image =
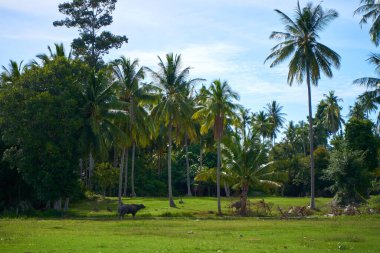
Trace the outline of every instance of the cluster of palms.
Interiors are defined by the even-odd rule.
[[[118,197],[121,204],[121,195],[127,196],[129,155],[131,159],[131,196],[136,196],[134,183],[136,151],[155,142],[167,145],[168,193],[170,207],[175,205],[173,200],[171,171],[173,144],[184,146],[186,151],[186,164],[187,194],[191,195],[189,164],[187,147],[190,142],[196,141],[202,144],[202,135],[213,133],[217,155],[215,179],[217,185],[218,213],[221,214],[220,193],[221,180],[228,180],[242,192],[241,197],[244,207],[246,202],[249,185],[260,183],[277,184],[271,180],[275,173],[271,168],[267,150],[270,139],[274,145],[279,133],[285,122],[284,114],[280,105],[275,101],[268,104],[263,111],[250,115],[248,111],[235,102],[240,98],[231,88],[226,81],[214,80],[209,87],[202,86],[197,94],[194,86],[204,79],[189,79],[190,68],[181,68],[181,56],[170,53],[163,58],[158,57],[159,62],[156,70],[139,66],[138,60],[132,60],[122,57],[112,62],[98,71],[94,70],[83,86],[83,112],[84,124],[80,141],[84,146],[83,150],[89,170],[86,176],[86,184],[90,189],[96,159],[103,160],[112,151],[115,158],[114,165],[120,167]],[[339,15],[335,10],[323,10],[321,5],[314,6],[310,3],[302,8],[298,3],[294,20],[279,10],[275,10],[280,16],[285,26],[285,32],[273,32],[269,38],[282,40],[272,51],[265,61],[271,61],[270,67],[274,67],[290,58],[288,77],[289,85],[306,81],[308,94],[308,106],[309,112],[308,123],[302,122],[296,125],[290,121],[285,133],[285,139],[302,149],[304,154],[310,153],[311,179],[311,208],[315,208],[314,197],[314,126],[320,124],[324,125],[329,134],[334,134],[340,129],[343,122],[340,112],[339,100],[332,91],[323,99],[318,108],[316,124],[313,123],[311,99],[311,85],[317,86],[323,72],[328,78],[333,76],[331,68],[340,66],[340,55],[318,41],[318,33]],[[379,78],[361,78],[354,82],[374,88],[361,95],[356,106],[369,113],[376,109],[379,102]],[[373,41],[378,45],[378,29],[379,5],[376,1],[366,0],[356,13],[364,13],[362,23],[373,17],[375,21],[371,31]],[[21,76],[25,67],[11,60],[10,68],[4,68],[1,77],[2,84],[9,84]],[[40,62],[35,61],[31,64],[45,64],[57,57],[66,57],[70,59],[71,55],[66,56],[63,46],[56,44],[54,53],[49,46],[49,55],[38,55]],[[378,69],[380,65],[380,55],[374,55],[369,59]],[[148,73],[152,82],[144,83]],[[222,138],[227,130],[230,138]],[[235,133],[228,127],[233,126]]]

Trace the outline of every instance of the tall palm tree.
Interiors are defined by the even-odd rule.
[[[141,83],[145,76],[145,72],[143,67],[139,67],[139,61],[136,59],[132,61],[124,57],[121,57],[113,62],[113,67],[116,85],[119,87],[119,99],[123,104],[124,110],[128,111],[128,119],[127,117],[123,127],[127,133],[128,132],[132,147],[131,168],[131,196],[134,197],[136,196],[134,184],[134,175],[136,144],[143,147],[147,145],[149,141],[153,127],[149,120],[147,120],[148,114],[145,106],[151,105],[156,101],[157,96],[151,92],[152,88],[151,85]],[[128,144],[123,149],[123,155],[125,152],[125,185],[127,180],[128,164],[127,165],[128,157]],[[124,165],[124,160],[120,162]]]
[[[168,189],[169,207],[175,207],[175,204],[173,200],[171,176],[171,162],[173,135],[173,128],[179,129],[181,126],[182,119],[186,118],[191,112],[191,108],[184,96],[183,90],[187,87],[200,80],[196,79],[188,79],[190,67],[188,67],[181,69],[181,55],[173,55],[173,53],[168,53],[164,61],[158,56],[159,61],[158,65],[159,69],[157,72],[149,68],[146,68],[151,74],[155,81],[154,85],[160,90],[161,98],[157,105],[152,109],[152,117],[156,119],[156,122],[163,123],[164,126],[168,128]]]
[[[280,130],[283,126],[286,120],[284,116],[286,116],[286,114],[281,112],[284,106],[280,106],[277,102],[278,101],[271,101],[273,102],[267,104],[265,108],[266,112],[269,117],[269,119],[268,119],[271,124],[271,131],[270,135],[273,142],[273,146],[274,146],[277,135],[280,131]]]
[[[114,92],[114,86],[111,81],[108,73],[101,71],[100,72],[91,74],[88,80],[84,85],[84,90],[82,100],[82,110],[84,122],[81,135],[81,140],[83,151],[89,156],[89,165],[88,186],[92,189],[92,179],[95,163],[94,156],[103,157],[107,155],[108,148],[112,140],[125,139],[123,132],[114,124],[115,119],[125,114],[115,109],[116,99]],[[124,138],[116,138],[120,136]]]
[[[311,98],[311,84],[317,86],[322,73],[329,77],[333,75],[331,68],[333,66],[339,69],[340,63],[340,56],[335,52],[323,44],[318,42],[319,37],[318,33],[324,29],[331,21],[338,17],[338,13],[334,10],[330,9],[326,11],[323,10],[320,4],[314,7],[312,3],[308,3],[302,10],[298,2],[294,20],[279,10],[274,10],[280,15],[281,19],[285,26],[285,32],[280,32],[274,31],[270,36],[271,39],[280,39],[284,40],[271,49],[272,53],[266,58],[265,62],[269,60],[273,60],[270,67],[274,67],[283,62],[291,56],[287,81],[291,86],[295,79],[298,83],[302,83],[306,77],[308,93],[309,127],[310,145],[311,183],[311,201],[310,205],[314,210],[315,206],[314,160],[313,153],[313,126]]]
[[[187,104],[189,105],[189,109],[191,110],[191,113],[185,117],[181,119],[181,123],[180,132],[182,136],[183,137],[179,139],[184,139],[185,156],[186,164],[186,174],[187,190],[187,194],[188,196],[192,196],[190,179],[190,167],[189,160],[188,143],[189,141],[193,141],[197,139],[196,126],[195,122],[192,118],[195,108],[195,97],[193,97],[192,86],[191,88],[188,84],[185,90],[184,88],[184,94],[183,94]]]
[[[354,80],[354,84],[365,86],[368,90],[359,97],[359,103],[364,111],[364,113],[369,113],[373,111],[377,110],[377,106],[380,105],[380,77],[365,77]],[[375,72],[380,76],[380,54],[372,54],[370,58],[368,59],[369,63],[375,66]],[[380,119],[380,111],[378,114],[378,119]],[[378,120],[378,125],[380,123]]]
[[[4,66],[2,66],[2,72],[0,75],[0,84],[3,85],[7,84],[11,84],[21,77],[21,76],[26,69],[27,69],[27,65],[23,65],[23,61],[22,61],[19,63],[15,62],[17,61],[10,60],[8,68]]]
[[[380,2],[377,0],[361,0],[360,2],[361,6],[355,10],[354,15],[359,14],[363,14],[362,18],[360,21],[361,25],[365,24],[369,21],[373,22],[369,32],[371,40],[376,46],[378,46],[380,41]]]
[[[324,94],[324,99],[321,101],[323,109],[322,114],[322,122],[325,126],[330,134],[334,134],[341,128],[344,123],[344,121],[341,115],[341,112],[342,108],[339,104],[339,102],[344,101],[336,96],[335,97],[335,92],[330,90],[328,95]]]
[[[221,145],[221,141],[223,134],[228,118],[234,118],[235,114],[234,110],[238,107],[234,102],[239,99],[239,95],[233,91],[226,81],[222,82],[219,80],[214,80],[205,94],[206,98],[204,104],[200,105],[200,109],[194,113],[193,118],[196,119],[200,118],[203,119],[201,127],[201,134],[206,134],[208,130],[212,128],[214,133],[214,140],[217,141],[217,189],[218,211],[218,215],[221,215],[220,190]]]

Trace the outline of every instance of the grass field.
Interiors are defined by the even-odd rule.
[[[122,221],[117,220],[116,213],[107,211],[107,207],[116,208],[115,199],[84,201],[73,204],[69,213],[65,214],[63,218],[6,218],[0,219],[0,252],[139,252],[212,252],[216,253],[229,252],[340,252],[379,252],[380,246],[380,215],[346,216],[327,218],[317,213],[311,218],[296,220],[279,220],[275,213],[272,217],[261,218],[257,217],[242,218],[230,215],[219,217],[209,211],[215,210],[216,203],[214,198],[187,198],[183,199],[185,203],[177,208],[167,208],[167,199],[149,198],[136,198],[132,203],[144,203],[147,207],[133,219],[129,217]],[[309,203],[307,198],[265,198],[266,203],[272,203],[273,207],[278,206],[285,207],[293,205],[303,205]],[[323,210],[324,206],[328,204],[329,199],[318,199],[317,204]],[[228,214],[230,210],[227,206],[231,200],[223,199],[224,212]],[[124,203],[131,203],[131,199],[124,199]],[[259,199],[250,199],[254,202]],[[95,206],[98,211],[94,211]]]
[[[201,197],[203,198],[189,197],[185,198],[182,198],[184,204],[179,204],[179,199],[176,198],[177,208],[170,208],[168,202],[167,198],[137,198],[133,199],[127,198],[123,198],[123,203],[127,204],[130,203],[143,204],[147,207],[141,210],[138,214],[139,217],[184,217],[207,218],[212,218],[216,216],[217,205],[215,198]],[[92,201],[84,201],[72,204],[70,210],[67,215],[72,217],[107,218],[113,218],[116,216],[117,204],[117,198],[108,198],[104,199],[100,198]],[[270,197],[265,197],[264,200],[271,207],[272,215],[275,216],[278,214],[277,207],[286,208],[293,206],[307,206],[309,203],[309,198],[292,198]],[[233,210],[229,207],[231,203],[237,200],[237,198],[222,198],[222,212],[228,216],[234,215]],[[327,198],[316,198],[316,206],[323,211],[329,208],[328,204],[331,199]],[[253,213],[261,216],[261,213],[257,213],[255,203],[264,198],[250,198]],[[107,211],[107,207],[113,211],[111,212]]]

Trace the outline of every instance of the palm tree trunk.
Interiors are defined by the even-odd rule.
[[[222,214],[221,209],[221,205],[220,188],[220,171],[221,163],[220,165],[221,151],[221,142],[220,138],[218,138],[217,143],[217,193],[218,211],[218,215],[221,216]]]
[[[136,145],[134,141],[133,143],[132,150],[132,155],[131,172],[131,197],[136,197],[136,195],[134,185],[134,167],[135,153],[135,149]]]
[[[176,207],[176,206],[173,199],[172,189],[171,170],[171,160],[172,142],[172,124],[170,120],[169,124],[168,135],[169,139],[168,156],[168,182],[169,206],[172,207]]]
[[[230,189],[229,185],[225,182],[224,181],[224,185],[226,196],[226,197],[230,197]]]
[[[200,165],[200,169],[202,169],[203,165],[203,154],[202,143],[202,139],[200,142],[200,152],[199,159]]]
[[[70,198],[68,196],[65,200],[64,209],[64,211],[68,211],[69,207],[69,202]]]
[[[247,214],[247,201],[248,189],[248,185],[244,185],[242,188],[241,199],[240,201],[241,205],[240,214],[244,216]]]
[[[308,96],[308,100],[309,120],[309,129],[310,149],[310,167],[311,165],[310,173],[311,191],[310,195],[311,199],[310,200],[310,207],[311,209],[315,209],[315,182],[314,178],[315,173],[314,168],[314,159],[313,148],[314,144],[313,123],[312,110],[311,99],[311,95],[310,74],[310,70],[308,66],[307,67],[306,71],[307,75],[307,80]]]
[[[192,196],[191,188],[190,183],[190,175],[189,158],[188,147],[187,140],[187,136],[185,133],[185,144],[186,160],[186,165],[187,187],[187,196]]]
[[[94,170],[94,166],[95,164],[93,156],[91,151],[90,150],[89,157],[89,174],[88,183],[89,181],[88,185],[90,190],[92,190],[92,178]]]
[[[128,175],[128,162],[129,152],[128,148],[124,148],[125,156],[125,172],[124,185],[123,196],[126,197],[127,197]]]
[[[118,203],[120,207],[122,204],[122,199],[121,201],[122,193],[122,187],[123,173],[123,169],[125,153],[125,149],[123,149],[123,150],[120,163],[119,180],[118,197]]]

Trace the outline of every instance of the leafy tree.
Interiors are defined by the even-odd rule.
[[[182,119],[186,118],[191,112],[191,107],[187,102],[183,95],[183,90],[189,85],[195,82],[199,81],[199,79],[188,79],[190,67],[188,67],[181,69],[181,55],[173,55],[173,52],[166,55],[165,63],[159,56],[159,70],[156,72],[148,68],[146,68],[151,74],[155,81],[154,85],[158,88],[161,95],[161,98],[157,105],[153,108],[152,113],[153,118],[160,124],[162,123],[168,130],[168,185],[169,207],[175,207],[175,204],[173,200],[172,190],[171,167],[172,157],[173,128],[178,130],[181,126]]]
[[[38,199],[44,201],[55,201],[55,208],[61,209],[61,198],[67,198],[66,203],[67,208],[69,197],[73,197],[79,187],[78,183],[79,175],[77,168],[80,155],[77,144],[79,136],[79,130],[82,125],[81,115],[79,109],[81,107],[80,100],[82,88],[78,83],[80,83],[86,70],[81,62],[69,62],[63,58],[58,58],[43,67],[36,67],[28,70],[11,86],[1,89],[0,94],[0,101],[2,137],[8,147],[7,154],[7,160],[20,171],[23,178],[33,189]]]
[[[333,182],[331,189],[335,194],[333,202],[338,205],[344,206],[353,203],[360,203],[364,201],[363,196],[367,196],[367,191],[370,183],[368,171],[363,165],[364,158],[362,152],[353,150],[344,142],[335,147],[331,153],[330,163],[327,170],[325,170],[325,177]]]
[[[272,101],[270,104],[269,102],[265,108],[265,109],[269,118],[268,119],[269,122],[271,127],[270,132],[270,136],[273,142],[273,146],[275,144],[275,140],[282,127],[286,120],[284,116],[287,114],[281,112],[284,106],[280,106],[277,102],[278,101]]]
[[[102,188],[103,196],[106,196],[106,190],[116,185],[118,181],[118,169],[112,166],[112,164],[108,163],[100,163],[96,165],[94,174],[95,178],[95,180],[100,187]]]
[[[289,64],[288,81],[289,85],[292,85],[295,79],[299,83],[303,82],[305,78],[308,90],[309,126],[310,145],[311,183],[311,208],[315,208],[315,204],[314,195],[315,191],[314,176],[314,163],[313,152],[314,148],[313,141],[313,130],[311,98],[311,84],[317,86],[322,71],[327,77],[332,77],[331,66],[340,67],[340,56],[335,52],[326,46],[318,42],[319,37],[318,33],[324,29],[329,22],[338,17],[338,13],[332,9],[324,11],[320,5],[314,6],[309,2],[302,10],[298,2],[294,20],[279,10],[275,10],[280,16],[285,26],[285,32],[272,32],[270,39],[282,39],[284,40],[271,49],[272,53],[264,61],[273,60],[270,67],[274,67],[291,57]]]
[[[83,57],[93,68],[98,69],[101,65],[101,57],[113,48],[119,48],[123,45],[121,44],[129,42],[126,36],[118,36],[106,31],[102,31],[103,27],[108,26],[113,22],[112,13],[115,9],[116,0],[71,0],[73,1],[63,3],[58,6],[60,12],[68,17],[62,20],[53,22],[53,26],[65,26],[69,28],[74,27],[78,29],[80,37],[73,40],[72,45],[74,56]]]
[[[346,125],[345,134],[345,138],[347,142],[348,147],[354,151],[359,151],[363,153],[364,162],[364,166],[372,172],[378,165],[377,148],[378,148],[377,144],[376,137],[373,130],[374,126],[371,121],[366,119],[362,120],[354,118],[351,118]]]
[[[360,25],[366,24],[369,20],[373,22],[369,31],[370,37],[372,42],[377,46],[379,45],[380,39],[380,8],[380,4],[378,1],[374,0],[361,0],[360,2],[361,6],[355,10],[354,15],[356,15],[363,14],[362,18],[360,21]]]
[[[226,81],[222,82],[219,80],[214,80],[205,94],[205,102],[198,111],[195,112],[193,116],[194,119],[202,119],[201,134],[206,134],[212,127],[214,135],[214,139],[217,143],[217,188],[218,210],[218,215],[221,215],[220,192],[220,185],[221,151],[221,142],[228,118],[234,118],[235,114],[234,110],[235,110],[237,106],[234,102],[240,98],[237,93],[233,91]]]

